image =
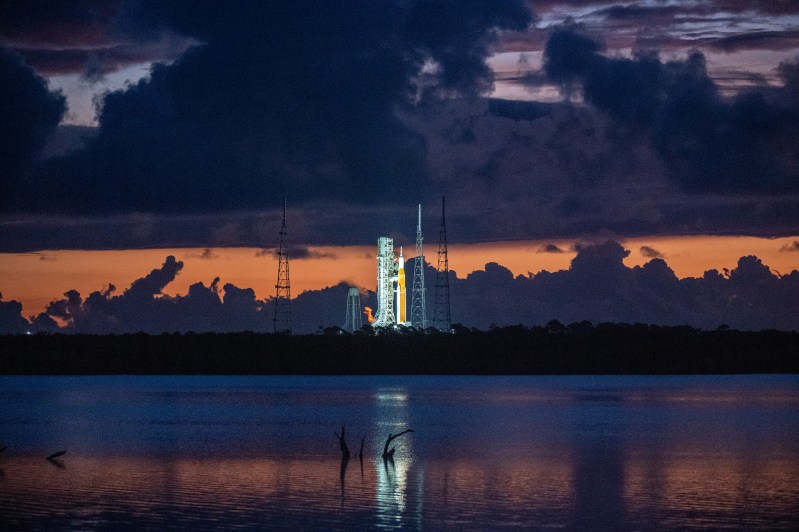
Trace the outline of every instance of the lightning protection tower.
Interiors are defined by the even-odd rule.
[[[447,332],[451,330],[450,300],[449,285],[448,257],[446,227],[445,212],[445,199],[442,195],[442,215],[441,224],[439,232],[439,243],[437,273],[435,292],[433,325],[440,330]]]
[[[284,204],[282,224],[279,234],[280,236],[278,254],[278,273],[276,286],[276,293],[274,323],[274,332],[291,334],[292,330],[290,286],[289,273],[289,265],[288,256],[286,248],[286,238],[287,234],[286,225],[286,201],[284,197]]]
[[[362,327],[360,292],[357,287],[349,287],[348,291],[346,312],[344,329],[350,332],[354,332]]]
[[[414,264],[414,274],[412,288],[411,323],[414,327],[425,329],[427,325],[426,312],[424,270],[425,264],[423,245],[422,227],[421,218],[421,205],[418,205],[418,218],[416,236],[416,258]]]

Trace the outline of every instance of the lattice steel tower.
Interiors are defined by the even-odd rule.
[[[436,285],[435,290],[434,311],[433,326],[443,331],[447,332],[451,330],[449,279],[447,242],[445,212],[445,199],[442,195],[442,215],[441,224],[439,232],[439,244]]]
[[[278,274],[276,286],[276,293],[274,323],[274,332],[291,334],[292,330],[291,309],[291,304],[288,255],[286,248],[286,238],[287,234],[286,225],[286,201],[284,197],[283,218],[280,233],[278,256]]]
[[[424,257],[421,214],[421,205],[418,205],[418,219],[416,237],[416,258],[414,264],[414,274],[412,287],[411,322],[412,326],[424,329],[427,327],[425,295],[426,291],[425,287],[424,274],[425,261]]]

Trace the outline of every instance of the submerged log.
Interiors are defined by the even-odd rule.
[[[384,446],[384,450],[382,456],[384,460],[392,460],[396,449],[392,447],[389,451],[389,446],[392,441],[396,438],[407,433],[414,432],[414,429],[407,429],[397,434],[392,434],[390,433],[388,437]]]
[[[339,441],[342,454],[342,459],[347,461],[350,457],[350,452],[346,443],[345,438],[345,427],[346,426],[342,425],[341,435],[334,431],[334,435],[335,434]]]

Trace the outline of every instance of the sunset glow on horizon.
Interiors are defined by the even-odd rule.
[[[240,288],[253,288],[259,300],[274,297],[277,268],[277,258],[256,248],[175,248],[170,249],[112,250],[50,250],[27,253],[0,253],[0,292],[5,300],[17,300],[23,303],[23,315],[35,315],[68,290],[76,290],[84,297],[95,291],[102,291],[111,283],[120,294],[135,280],[160,267],[166,257],[172,255],[185,264],[175,281],[167,286],[163,293],[172,296],[186,294],[190,285],[201,282],[208,287],[216,277],[220,277],[220,288],[229,282]],[[652,236],[627,239],[621,242],[630,253],[624,262],[629,267],[642,265],[659,255],[679,278],[700,277],[707,270],[733,269],[741,256],[755,255],[776,273],[783,275],[799,268],[799,252],[788,251],[799,237],[786,237],[770,239],[744,236]],[[496,242],[473,244],[449,244],[449,267],[460,279],[494,261],[517,275],[567,269],[576,254],[574,239],[549,241]],[[344,282],[366,290],[375,290],[376,250],[371,246],[312,246],[308,248],[310,258],[290,258],[292,296],[311,290],[317,290]],[[436,267],[436,247],[429,242],[425,252],[428,265]]]

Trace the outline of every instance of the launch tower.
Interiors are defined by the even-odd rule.
[[[425,265],[423,246],[422,226],[421,219],[421,205],[418,205],[418,219],[416,235],[416,258],[414,262],[414,274],[412,288],[411,317],[411,324],[415,327],[423,329],[427,327],[426,311],[424,269]]]
[[[278,274],[276,288],[275,310],[274,321],[274,333],[292,333],[290,288],[288,255],[286,249],[286,238],[287,234],[286,225],[286,202],[284,198],[284,204],[282,224],[279,234],[280,236],[278,254]]]
[[[373,327],[384,327],[391,326],[396,324],[396,318],[394,310],[394,288],[393,284],[396,279],[396,267],[393,246],[393,239],[388,237],[378,237],[377,274],[377,302],[378,306]]]
[[[439,234],[439,245],[434,307],[434,327],[446,332],[451,331],[450,299],[449,294],[449,278],[448,261],[447,238],[445,212],[445,199],[442,195],[442,216]]]

